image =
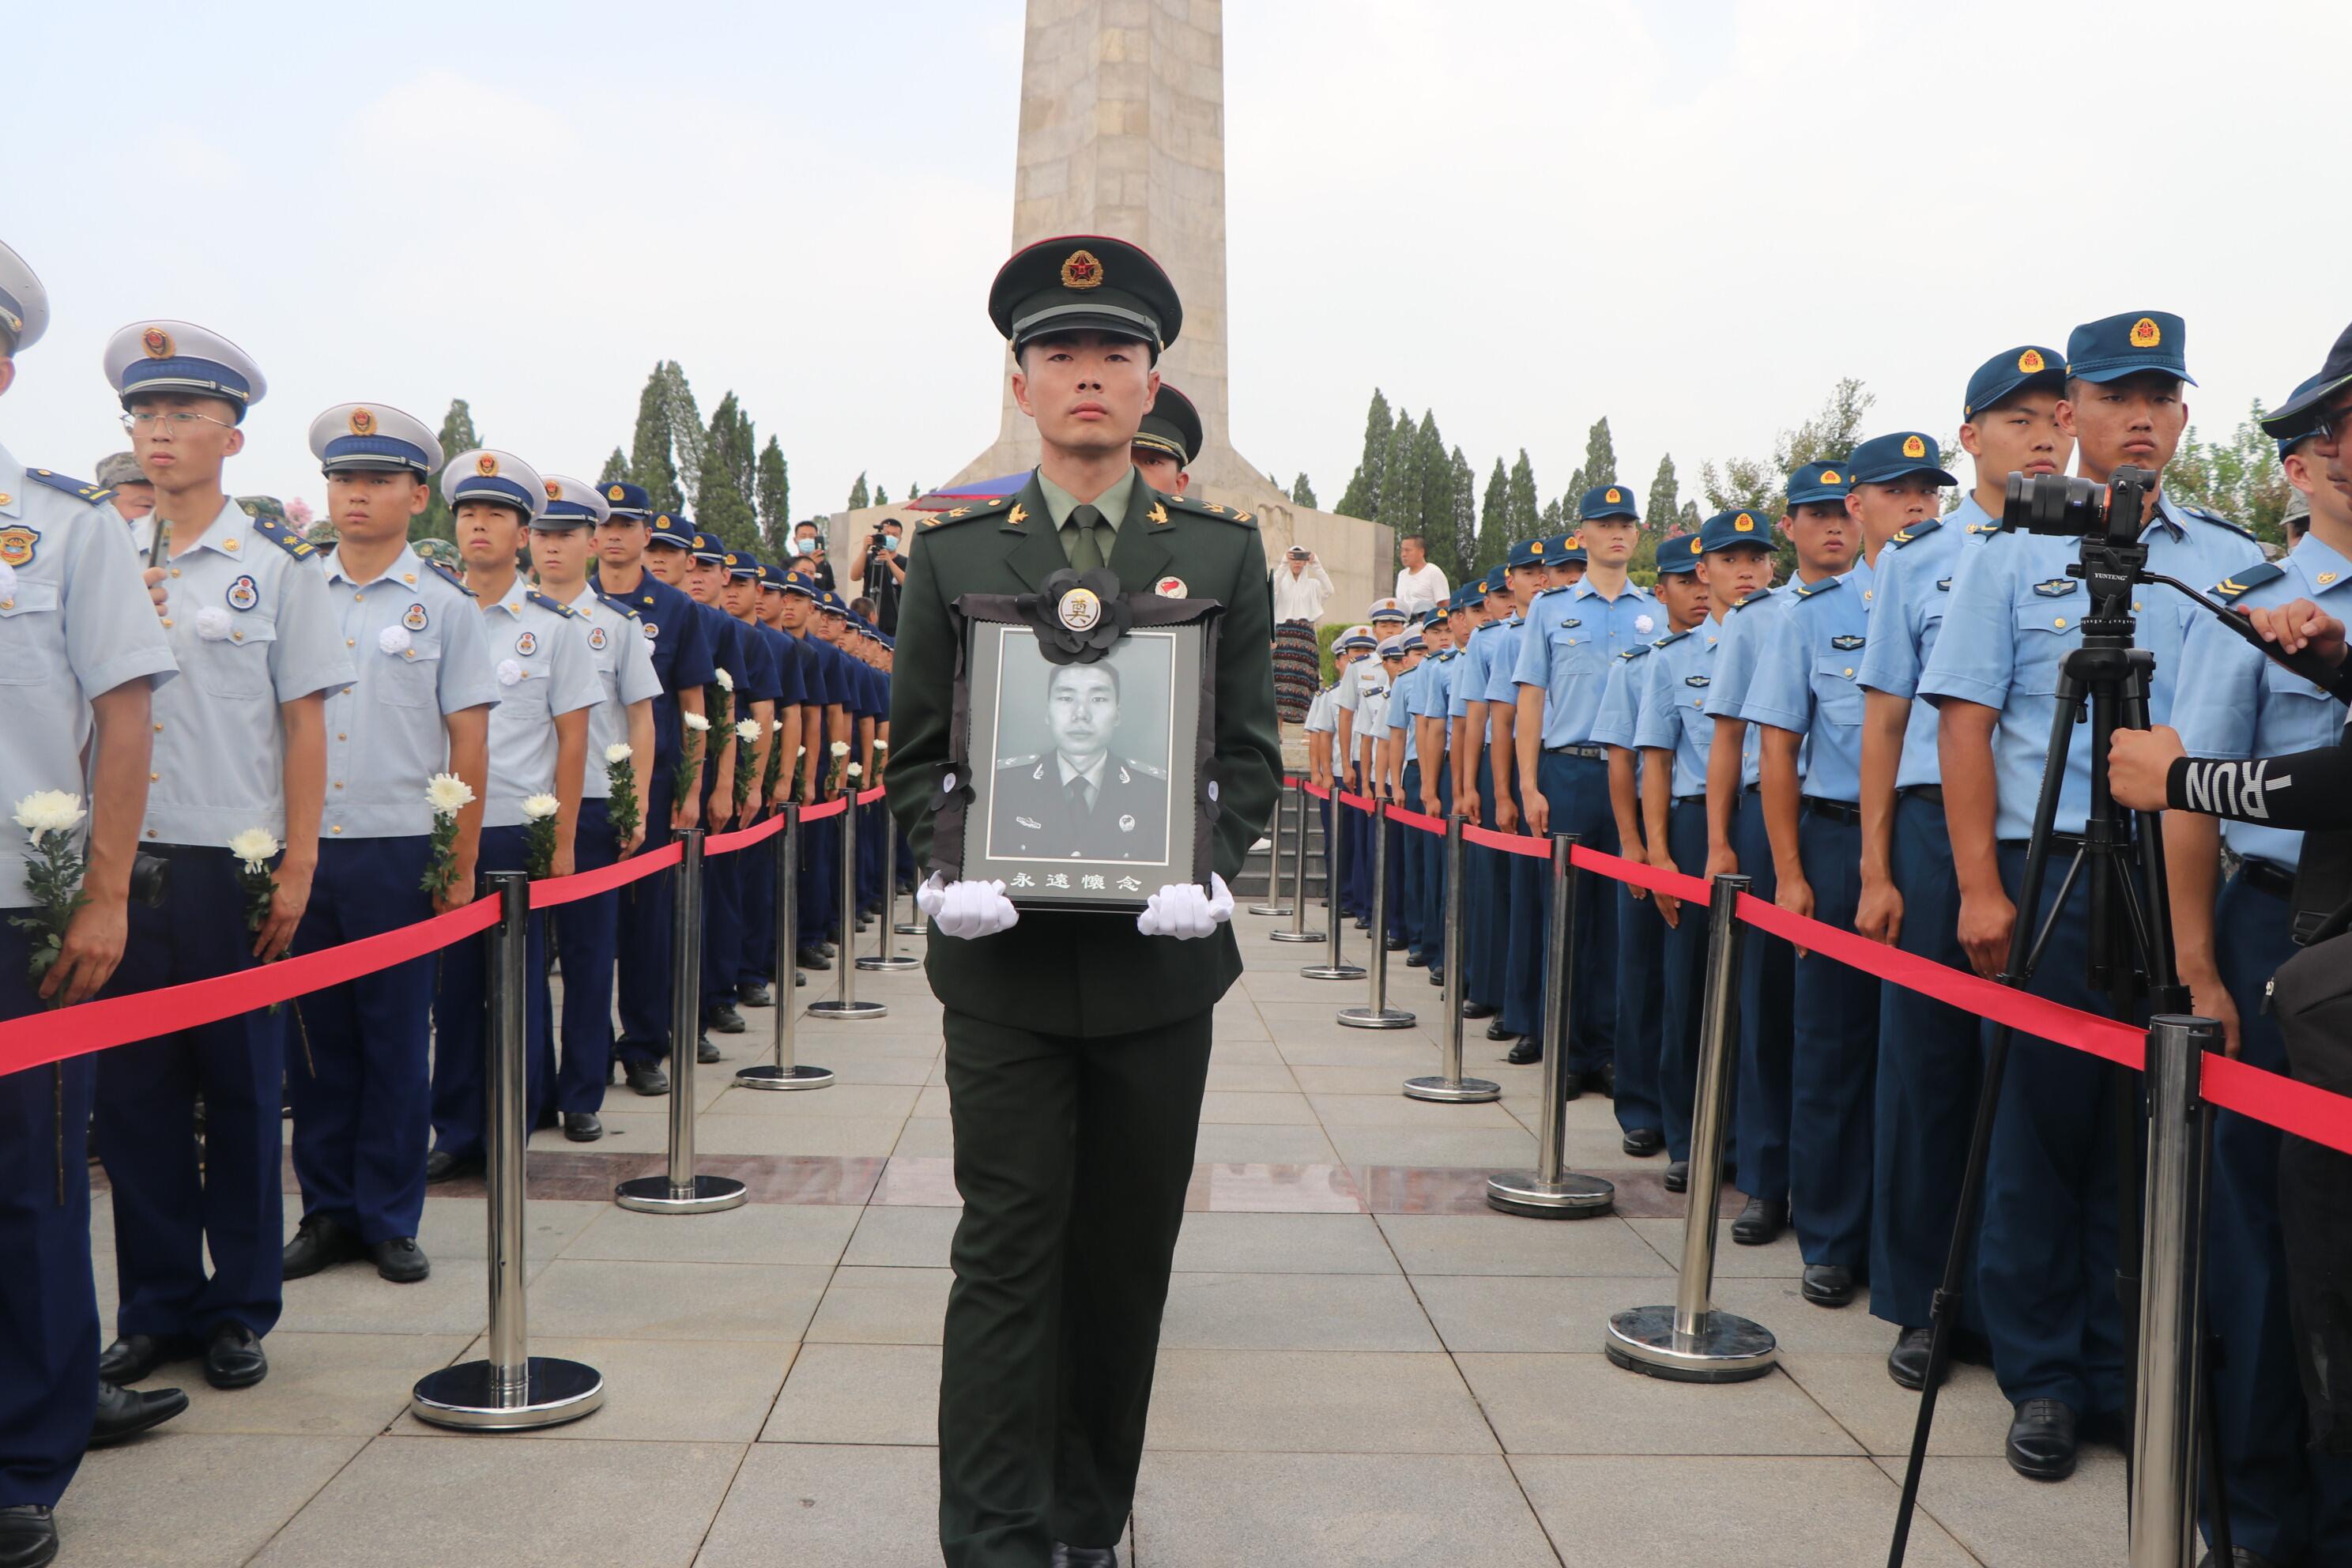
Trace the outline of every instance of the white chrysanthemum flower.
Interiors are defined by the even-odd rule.
[[[551,794],[538,794],[526,797],[520,804],[520,810],[526,818],[533,822],[555,816],[561,808],[558,797]]]
[[[525,676],[525,670],[517,659],[510,658],[500,659],[496,668],[496,676],[501,686],[512,686],[521,681]]]
[[[278,853],[281,847],[276,837],[264,829],[256,827],[244,830],[233,836],[228,844],[232,855],[250,868],[259,869],[273,857]]]
[[[755,746],[760,737],[760,727],[756,719],[745,719],[736,722],[733,727],[736,738],[744,744]]]
[[[52,831],[69,831],[80,825],[86,815],[81,796],[65,791],[45,790],[35,792],[21,799],[15,807],[14,819],[19,826],[35,836]]]
[[[632,748],[626,742],[617,742],[606,747],[604,755],[607,764],[616,764],[628,761],[633,755]]]
[[[877,752],[887,751],[888,744],[886,739],[877,738],[872,743],[873,749]]]
[[[5,562],[0,562],[0,599],[13,598],[17,585],[17,575],[13,566]]]
[[[227,640],[231,631],[231,620],[227,611],[218,606],[205,606],[198,611],[194,625],[199,639],[210,641]]]
[[[691,732],[699,733],[706,731],[709,729],[709,721],[705,715],[687,711],[681,715],[682,721],[686,729]]]
[[[830,745],[830,754],[836,758],[846,756],[850,749],[846,742],[835,741]]]
[[[1633,625],[1637,634],[1646,635],[1654,629],[1655,623],[1654,617],[1645,614],[1636,616]]]
[[[392,626],[382,628],[378,640],[381,650],[385,654],[396,657],[408,651],[414,644],[411,635],[404,626]]]
[[[780,720],[772,721],[772,730],[780,732],[784,727],[783,721]]]
[[[426,791],[428,804],[435,814],[446,816],[453,816],[475,800],[474,792],[465,781],[457,775],[446,772],[434,774],[428,781]]]
[[[852,763],[847,765],[845,772],[847,776],[854,778],[862,775],[862,764],[856,763]]]
[[[724,668],[717,668],[715,674],[716,683],[723,689],[732,693],[735,688],[732,678]]]

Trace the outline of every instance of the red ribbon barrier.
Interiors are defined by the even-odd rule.
[[[611,866],[563,878],[534,881],[530,887],[530,907],[534,910],[552,908],[607,892],[680,863],[684,846],[676,841],[657,850],[619,861]]]

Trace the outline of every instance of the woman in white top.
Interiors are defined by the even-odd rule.
[[[1286,723],[1302,721],[1319,685],[1319,651],[1315,632],[1324,604],[1334,589],[1327,572],[1308,548],[1293,544],[1273,575],[1274,658],[1278,717]]]

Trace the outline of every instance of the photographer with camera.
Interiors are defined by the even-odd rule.
[[[886,637],[896,635],[901,586],[907,572],[907,558],[900,551],[905,524],[896,517],[883,519],[866,542],[849,569],[850,579],[874,605],[873,618]]]
[[[1979,1237],[1981,1305],[2000,1389],[2016,1410],[2005,1450],[2011,1467],[2031,1479],[2061,1480],[2074,1469],[2078,1423],[2113,1425],[2126,1414],[2123,1328],[2113,1286],[2117,1253],[2116,1119],[2102,1061],[2056,1045],[2020,1036],[2011,1047],[1993,1124]],[[2016,909],[2065,657],[2082,646],[2090,591],[2067,570],[2084,552],[2076,539],[2004,530],[1965,556],[1918,692],[1939,707],[1938,753],[1959,903],[1959,941],[1979,973],[1997,975],[2006,966],[2017,920],[2047,935],[2028,987],[2032,994],[2095,1013],[2111,1005],[2087,977],[2092,875],[2048,877],[2035,909]],[[2059,429],[2077,443],[2081,476],[2101,485],[2125,466],[2161,473],[2186,429],[2184,329],[2179,317],[2153,312],[2110,316],[2070,333]],[[2166,497],[2150,485],[2138,534],[2150,570],[2191,582],[2215,582],[2262,563],[2259,544],[2235,525]],[[2137,647],[2154,652],[2153,718],[2169,718],[2188,620],[2203,612],[2171,590],[2151,585],[2130,592]],[[2081,848],[2093,797],[2088,747],[2070,749],[2056,805],[2052,850],[2060,868]]]

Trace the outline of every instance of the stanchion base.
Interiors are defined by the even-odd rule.
[[[806,1008],[806,1014],[813,1017],[852,1021],[877,1019],[887,1016],[888,1009],[885,1004],[863,1001],[848,1003],[835,1000],[812,1003]]]
[[[526,1430],[562,1424],[586,1416],[600,1408],[604,1400],[604,1383],[595,1368],[564,1358],[528,1357],[526,1387],[519,1404],[500,1403],[493,1367],[486,1359],[466,1362],[430,1373],[414,1385],[410,1411],[418,1420],[436,1426],[483,1431]]]
[[[836,1079],[831,1070],[814,1066],[799,1065],[782,1069],[772,1062],[740,1068],[734,1077],[738,1086],[754,1089],[781,1090],[815,1089],[832,1086]]]
[[[1675,1309],[1671,1305],[1644,1306],[1615,1314],[1610,1320],[1603,1347],[1608,1358],[1620,1367],[1664,1380],[1715,1384],[1752,1380],[1768,1374],[1777,1363],[1777,1343],[1771,1332],[1753,1321],[1718,1310],[1708,1311],[1699,1334],[1677,1337],[1674,1328]]]
[[[1328,942],[1328,932],[1322,931],[1278,931],[1267,933],[1271,941],[1286,943],[1324,943]]]
[[[614,1203],[625,1209],[651,1214],[696,1214],[718,1212],[742,1206],[749,1195],[744,1183],[732,1179],[698,1173],[690,1191],[673,1187],[666,1174],[628,1179],[615,1186]]]
[[[1295,910],[1290,905],[1259,905],[1247,906],[1246,912],[1255,916],[1277,918],[1290,918]]]
[[[1490,1102],[1499,1099],[1502,1090],[1496,1082],[1471,1078],[1450,1079],[1441,1076],[1429,1076],[1408,1079],[1402,1089],[1406,1097],[1425,1101],[1443,1103],[1476,1103]]]
[[[856,959],[856,968],[865,972],[902,972],[921,967],[923,960],[903,955],[886,958],[870,955]]]
[[[1367,1006],[1340,1009],[1335,1017],[1340,1026],[1366,1029],[1395,1029],[1413,1026],[1417,1016],[1412,1012],[1385,1007],[1377,1009]]]
[[[922,922],[902,921],[895,924],[892,929],[895,934],[901,936],[924,936],[928,928]]]
[[[1366,979],[1367,972],[1362,966],[1348,963],[1303,966],[1300,972],[1303,977],[1318,980],[1347,981]]]
[[[1532,1171],[1509,1173],[1490,1177],[1486,1194],[1489,1206],[1503,1212],[1534,1217],[1559,1219],[1579,1219],[1606,1215],[1613,1206],[1614,1184],[1602,1178],[1565,1172],[1556,1183],[1544,1183]]]

